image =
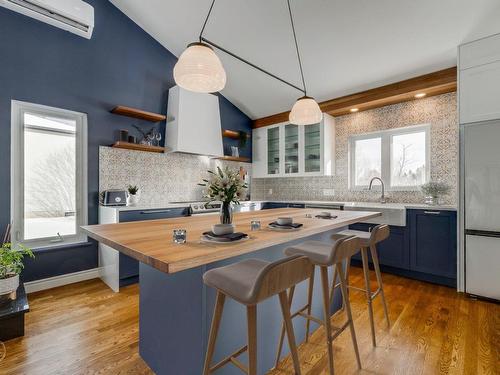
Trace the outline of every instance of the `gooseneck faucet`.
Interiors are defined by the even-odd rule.
[[[374,180],[379,180],[381,184],[382,189],[382,193],[380,198],[379,201],[381,203],[386,203],[385,194],[385,185],[382,179],[378,177],[373,177],[370,181],[369,186],[369,190],[372,190],[372,185]]]

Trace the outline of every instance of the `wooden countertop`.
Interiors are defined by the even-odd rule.
[[[204,215],[156,220],[111,224],[85,226],[81,228],[92,238],[165,273],[173,273],[221,260],[233,257],[320,233],[379,216],[379,212],[348,211],[330,210],[333,214],[338,215],[338,219],[328,219],[306,218],[306,214],[316,215],[323,211],[328,211],[323,209],[303,209],[283,208],[249,212],[235,213],[233,220],[237,231],[247,233],[250,238],[245,241],[229,244],[216,244],[201,242],[200,238],[203,232],[210,230],[212,224],[218,223],[219,215]],[[295,222],[305,224],[299,230],[290,232],[280,231],[273,231],[267,228],[267,224],[282,216],[293,217]],[[175,244],[172,240],[173,229],[187,229],[187,244]],[[260,220],[262,230],[250,232],[250,223],[252,219]]]

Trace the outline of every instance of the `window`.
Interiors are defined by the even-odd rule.
[[[22,102],[12,101],[11,144],[11,209],[13,225],[13,238],[15,242],[20,242],[32,247],[40,247],[86,241],[86,237],[79,228],[87,223],[87,170],[86,166],[87,130],[86,114]]]
[[[413,126],[349,137],[349,159],[350,163],[349,174],[350,189],[363,189],[368,187],[370,180],[374,177],[381,177],[390,190],[414,190],[429,180],[430,172],[429,150],[430,138],[430,125],[424,125]]]

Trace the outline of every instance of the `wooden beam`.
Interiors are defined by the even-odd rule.
[[[358,108],[359,111],[376,108],[407,101],[414,100],[417,93],[425,92],[427,97],[456,91],[457,87],[457,68],[453,67],[447,69],[383,86],[365,91],[333,99],[319,103],[321,110],[333,116],[338,116],[349,114],[352,108]],[[263,127],[282,122],[288,121],[289,112],[284,112],[255,120],[253,123],[253,128]]]

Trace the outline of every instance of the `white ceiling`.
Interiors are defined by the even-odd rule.
[[[456,47],[463,42],[500,32],[500,0],[291,0],[299,46],[301,52],[308,94],[322,101],[442,69],[456,65]],[[301,87],[298,67],[285,0],[217,0],[204,34],[206,38]],[[179,56],[189,43],[196,40],[212,0],[109,0],[175,55]],[[221,93],[253,119],[288,110],[301,93],[222,53],[218,52],[227,73],[227,85]]]

